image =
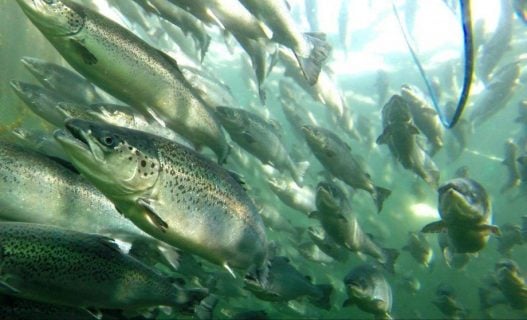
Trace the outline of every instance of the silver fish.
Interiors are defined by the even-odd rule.
[[[267,242],[263,222],[254,205],[241,186],[231,173],[187,148],[164,138],[125,128],[104,124],[73,119],[66,122],[67,132],[56,132],[55,137],[62,145],[79,171],[110,199],[119,211],[147,233],[167,243],[223,266],[233,273],[230,267],[244,269],[251,267],[261,268],[266,260],[267,250]]]

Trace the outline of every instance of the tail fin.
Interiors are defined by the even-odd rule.
[[[384,188],[376,186],[374,188],[374,192],[372,196],[377,208],[377,211],[379,214],[383,207],[383,202],[390,196],[391,192],[391,190]]]
[[[315,305],[321,308],[326,310],[330,310],[331,308],[331,297],[334,290],[332,286],[328,284],[323,284],[319,285],[314,286],[319,290],[321,295],[319,298],[315,299],[311,299],[311,302]]]
[[[395,262],[399,255],[399,251],[395,249],[387,248],[382,248],[385,257],[385,261],[382,264],[385,269],[392,274],[396,273],[395,272]]]
[[[297,162],[292,169],[292,173],[295,183],[300,187],[304,186],[303,185],[303,177],[305,174],[310,164],[308,161],[300,161],[302,162]]]
[[[295,56],[298,61],[303,74],[306,79],[310,85],[315,85],[317,81],[323,65],[329,55],[331,47],[325,40],[325,34],[305,34],[305,37],[312,46],[311,52],[310,52],[308,57],[306,58],[299,56],[297,52],[294,52]]]

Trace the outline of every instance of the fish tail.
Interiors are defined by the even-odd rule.
[[[307,58],[301,56],[296,52],[294,52],[295,56],[298,61],[303,74],[306,79],[310,85],[314,85],[317,81],[323,65],[327,59],[329,55],[331,48],[329,44],[325,39],[325,34],[317,34],[309,33],[304,35],[308,42],[311,44],[312,48]]]
[[[385,269],[392,274],[396,273],[395,272],[395,268],[394,266],[397,259],[399,255],[399,251],[395,249],[389,248],[382,248],[383,254],[384,252],[384,257],[385,261],[382,264]]]
[[[377,208],[377,212],[380,213],[381,209],[382,211],[384,201],[390,196],[391,192],[391,190],[384,188],[376,186],[374,186],[374,191],[372,194],[373,199]]]
[[[334,290],[332,286],[328,284],[319,284],[321,285],[316,285],[316,287],[319,291],[320,292],[320,296],[316,299],[312,299],[311,302],[315,305],[326,310],[330,310],[331,308],[331,297],[333,293]]]

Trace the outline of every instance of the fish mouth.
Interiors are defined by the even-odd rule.
[[[65,150],[72,158],[77,159],[82,163],[104,162],[104,157],[101,149],[91,138],[91,131],[88,127],[84,128],[82,120],[76,119],[70,119],[65,122],[65,130],[58,130],[54,132],[54,137],[62,146]]]

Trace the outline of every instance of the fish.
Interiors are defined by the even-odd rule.
[[[394,273],[394,264],[399,254],[397,250],[393,249],[387,249],[379,247],[362,229],[355,214],[351,211],[351,207],[347,204],[347,200],[343,193],[336,185],[326,182],[320,182],[317,186],[316,203],[317,207],[317,211],[312,213],[311,216],[317,218],[320,222],[326,233],[338,244],[353,252],[359,252],[370,256],[384,266],[389,272]]]
[[[438,309],[441,313],[450,319],[464,319],[468,316],[468,312],[464,307],[457,299],[454,289],[450,285],[444,284],[440,284],[436,290],[436,297],[432,302]]]
[[[203,62],[212,39],[202,24],[193,15],[168,1],[150,0],[134,0],[134,2],[141,6],[147,12],[155,14],[168,21],[179,28],[181,28],[185,35],[190,35],[194,40],[200,52],[200,61]]]
[[[379,145],[386,144],[394,158],[400,162],[405,169],[411,170],[433,187],[438,186],[439,177],[440,173],[435,163],[420,146],[417,141],[417,137],[420,132],[414,123],[406,100],[399,95],[393,95],[388,102],[384,106],[382,110],[382,115],[383,131],[376,141]]]
[[[257,271],[264,266],[267,256],[267,241],[263,222],[255,206],[235,176],[230,172],[188,148],[161,137],[126,128],[76,119],[67,120],[65,130],[55,132],[55,137],[69,156],[74,166],[92,183],[113,202],[117,210],[148,234],[175,247],[196,255],[225,268],[234,275],[231,268],[246,269],[253,266]]]
[[[288,172],[298,186],[302,187],[303,183],[303,176],[309,165],[309,162],[305,161],[294,163],[280,137],[275,127],[263,118],[254,113],[238,108],[218,107],[217,110],[218,117],[232,139],[241,147],[259,159],[264,164],[270,165],[281,172]]]
[[[171,283],[168,278],[141,263],[130,256],[123,253],[112,239],[99,235],[83,233],[53,226],[15,222],[0,222],[0,251],[2,259],[2,291],[20,298],[73,307],[100,309],[138,309],[162,305],[176,307],[186,304],[194,297],[204,298],[207,294],[207,289],[184,289]]]
[[[470,178],[456,178],[446,181],[438,190],[438,209],[441,220],[427,224],[421,231],[425,233],[436,233],[446,231],[448,236],[449,245],[449,249],[457,253],[474,253],[483,249],[487,242],[490,234],[501,235],[499,227],[491,225],[492,213],[490,200],[486,190],[481,184]]]
[[[312,212],[316,210],[315,197],[315,191],[311,188],[307,186],[300,187],[293,181],[271,177],[266,180],[268,185],[273,193],[277,195],[280,200],[289,207],[294,209],[308,216]]]
[[[489,120],[494,115],[503,110],[508,105],[508,101],[514,96],[515,89],[518,85],[518,80],[521,73],[520,62],[516,61],[506,65],[497,70],[489,81],[484,91],[475,99],[473,111],[469,115],[468,119],[472,122],[473,126],[478,126]]]
[[[417,277],[412,274],[414,273],[410,271],[403,274],[397,284],[413,295],[417,294],[421,289],[422,288],[421,283]]]
[[[331,121],[339,128],[343,130],[349,137],[360,141],[360,137],[354,125],[354,120],[351,113],[345,104],[345,100],[341,89],[336,85],[337,83],[324,69],[321,71],[317,81],[313,86],[309,84],[298,69],[298,64],[294,57],[286,51],[278,49],[278,58],[282,63],[285,68],[284,75],[292,79],[307,93],[316,101],[321,103],[325,106]]]
[[[420,264],[428,268],[432,259],[433,255],[433,251],[424,234],[421,233],[409,232],[408,242],[403,248],[403,250],[408,251],[413,258]]]
[[[213,113],[200,98],[195,95],[178,67],[177,62],[164,53],[150,46],[129,30],[101,15],[69,0],[45,1],[16,0],[23,12],[74,69],[93,83],[122,101],[136,108],[146,115],[151,116],[188,139],[198,148],[205,145],[215,152],[219,163],[223,163],[227,156],[229,148],[220,124]]]
[[[516,224],[506,223],[500,226],[501,236],[498,238],[497,249],[499,253],[506,257],[510,257],[512,250],[515,245],[523,245],[524,241],[522,234],[521,226]]]
[[[508,139],[505,143],[504,150],[505,148],[505,155],[502,164],[507,167],[508,175],[508,179],[506,183],[502,187],[500,190],[501,194],[513,188],[518,187],[521,183],[521,176],[518,162],[516,160],[518,157],[519,149],[518,145],[514,143],[513,139]]]
[[[305,138],[310,148],[315,156],[325,168],[334,176],[354,188],[364,190],[370,193],[378,212],[382,211],[383,204],[387,197],[391,194],[391,190],[374,185],[372,179],[368,173],[366,173],[356,158],[351,152],[351,147],[330,130],[320,127],[308,125],[304,125],[302,128]]]
[[[298,251],[306,260],[327,265],[336,262],[333,258],[322,251],[317,245],[312,242],[302,242],[298,247]]]
[[[496,27],[489,39],[481,44],[478,52],[476,74],[481,81],[487,83],[494,78],[494,70],[504,55],[510,47],[512,38],[513,28],[513,8],[509,0],[499,0],[500,6]]]
[[[427,139],[430,145],[430,149],[429,154],[432,156],[441,149],[444,143],[443,140],[443,129],[437,113],[429,103],[424,98],[422,94],[416,86],[404,85],[401,88],[401,95],[406,101],[412,116],[415,125]]]
[[[346,288],[348,299],[343,303],[343,307],[357,305],[362,311],[373,314],[375,319],[392,319],[391,315],[392,301],[392,291],[390,285],[383,275],[381,271],[377,266],[368,264],[362,264],[352,269],[345,277],[343,281]]]
[[[299,32],[297,25],[290,13],[285,2],[281,0],[270,0],[266,1],[250,0],[240,0],[241,3],[255,16],[262,20],[269,27],[272,32],[272,36],[271,40],[283,45],[292,50],[297,60],[303,75],[310,85],[316,84],[322,68],[330,53],[331,47],[325,38],[325,34],[318,33],[318,34],[313,33],[303,34]]]
[[[245,288],[253,293],[257,298],[267,301],[279,301],[284,302],[306,296],[312,304],[329,311],[331,307],[331,298],[333,291],[333,287],[327,284],[313,285],[307,278],[291,265],[289,259],[283,256],[278,256],[270,259],[269,278],[265,287],[261,287],[261,285],[251,277],[244,278]]]
[[[233,35],[246,53],[249,57],[254,74],[257,85],[257,88],[261,104],[265,106],[266,98],[266,93],[264,87],[264,82],[269,72],[269,68],[270,66],[268,60],[267,48],[264,42],[244,37],[234,32]]]
[[[21,146],[27,149],[32,150],[56,160],[69,163],[69,159],[58,142],[53,137],[53,135],[43,130],[35,129],[27,129],[20,127],[12,130],[11,134],[15,139],[14,144]],[[68,167],[75,170],[73,166]]]
[[[68,68],[33,57],[24,57],[20,59],[22,63],[31,73],[45,88],[55,92],[59,95],[65,98],[66,101],[73,101],[84,104],[90,104],[100,102],[104,102],[104,100],[98,92],[93,84],[77,73]]]
[[[386,104],[389,90],[389,74],[386,70],[380,69],[379,69],[376,74],[375,81],[374,85],[377,90],[377,101],[378,105],[382,105]]]
[[[521,276],[521,271],[518,265],[514,260],[508,259],[502,259],[496,263],[495,268],[497,288],[502,292],[509,304],[514,309],[523,310],[527,308],[527,288],[524,277]]]
[[[65,121],[71,118],[75,118],[92,121],[97,121],[114,125],[128,128],[154,134],[184,145],[190,148],[193,148],[192,144],[186,139],[177,133],[168,128],[161,125],[158,122],[147,119],[141,114],[130,107],[116,104],[106,103],[99,103],[88,105],[80,105],[75,103],[59,102],[55,107],[62,115],[62,120],[58,123],[52,123],[59,128],[63,128]]]

